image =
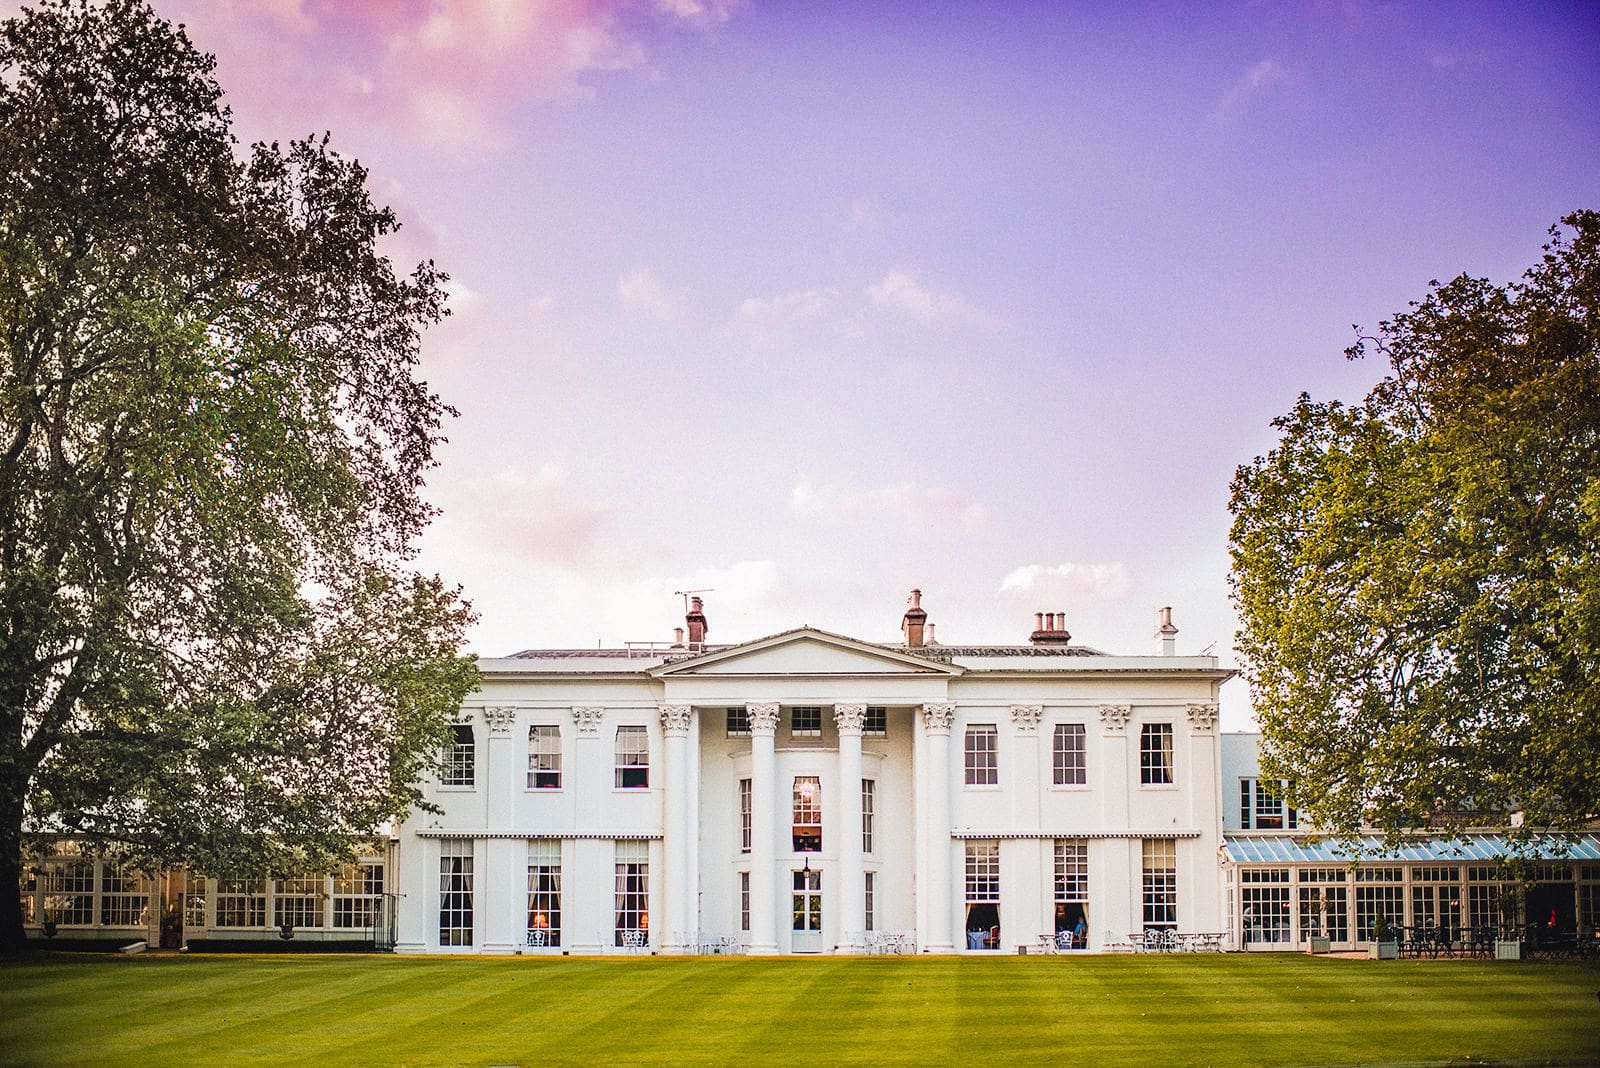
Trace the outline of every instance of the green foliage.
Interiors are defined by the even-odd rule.
[[[1600,213],[1582,210],[1552,229],[1544,257],[1519,282],[1501,286],[1464,276],[1439,286],[1349,349],[1351,358],[1380,353],[1393,369],[1360,404],[1318,403],[1305,396],[1274,424],[1283,434],[1277,448],[1239,469],[1232,488],[1233,593],[1243,624],[1238,640],[1263,736],[1263,773],[1287,778],[1289,798],[1329,831],[1350,835],[1367,822],[1394,837],[1403,829],[1465,820],[1502,823],[1513,811],[1524,814],[1523,830],[1577,830],[1600,809]]]
[[[74,830],[160,864],[192,863],[214,872],[326,866],[352,833],[368,832],[418,799],[414,780],[445,735],[447,715],[476,681],[473,667],[456,654],[470,614],[453,589],[405,569],[411,542],[432,515],[419,493],[448,408],[416,378],[420,329],[444,316],[443,275],[427,262],[402,277],[377,248],[397,221],[368,198],[363,168],[330,150],[327,138],[241,148],[232,135],[211,60],[138,0],[53,0],[0,26],[0,886],[14,871],[21,825]],[[0,942],[20,936],[19,917],[0,893]]]

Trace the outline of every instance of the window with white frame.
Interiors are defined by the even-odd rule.
[[[741,853],[750,853],[752,846],[753,824],[752,779],[740,779],[738,785],[738,798],[739,804]]]
[[[883,706],[874,706],[868,705],[866,709],[863,730],[863,735],[869,737],[881,737],[887,735],[887,708]]]
[[[615,787],[624,789],[647,788],[649,784],[649,756],[647,728],[640,725],[618,726],[615,741]]]
[[[83,855],[77,842],[57,842],[45,864],[44,890],[45,898],[43,919],[64,926],[87,926],[95,923],[95,860]]]
[[[1460,932],[1462,895],[1460,888],[1461,868],[1457,865],[1437,865],[1433,866],[1414,866],[1411,870],[1412,896],[1412,926],[1443,930],[1453,939]]]
[[[791,736],[800,737],[820,736],[822,727],[822,708],[818,706],[798,706],[791,709]]]
[[[149,911],[150,881],[146,876],[123,865],[109,860],[101,864],[101,880],[100,923],[109,926],[145,926],[148,922]]]
[[[966,785],[998,785],[998,739],[996,726],[992,724],[972,724],[966,728],[964,739],[964,780]]]
[[[1245,940],[1247,944],[1289,944],[1291,929],[1290,904],[1290,873],[1288,869],[1244,869],[1239,872]]]
[[[822,840],[822,817],[820,779],[815,776],[796,776],[793,783],[793,813],[792,844],[794,852],[820,852]]]
[[[217,927],[264,927],[266,923],[266,882],[260,879],[218,878],[215,911]]]
[[[186,927],[198,928],[207,926],[207,878],[202,874],[191,871],[186,874],[184,882],[184,904],[183,921]]]
[[[862,792],[861,800],[862,806],[862,849],[864,853],[873,853],[875,848],[875,806],[876,788],[875,780],[863,779],[861,784]]]
[[[274,923],[278,926],[289,926],[297,928],[318,928],[323,926],[323,894],[325,878],[321,876],[303,876],[275,881],[274,891]]]
[[[39,922],[36,905],[38,897],[39,883],[38,869],[25,856],[19,878],[19,889],[22,924],[31,925]]]
[[[864,927],[865,931],[871,932],[876,930],[875,917],[875,872],[864,872]]]
[[[999,944],[1000,862],[998,841],[990,840],[967,841],[965,849],[965,890],[967,949],[997,949]]]
[[[562,750],[561,731],[559,725],[534,725],[529,728],[529,743],[527,785],[529,789],[559,789],[562,785]]]
[[[1246,829],[1295,829],[1297,825],[1297,812],[1292,808],[1287,806],[1282,796],[1283,786],[1280,780],[1275,790],[1269,789],[1257,778],[1240,778],[1240,806],[1241,828]]]
[[[614,895],[615,909],[614,944],[618,946],[640,946],[648,944],[649,916],[649,880],[648,843],[641,841],[626,841],[618,840],[616,846]]]
[[[750,929],[750,907],[751,901],[750,872],[740,872],[738,877],[739,889],[739,931],[748,933]]]
[[[1173,738],[1173,726],[1169,723],[1151,723],[1142,725],[1140,750],[1141,764],[1141,783],[1147,785],[1168,785],[1174,783]]]
[[[1086,785],[1086,733],[1084,723],[1064,723],[1055,725],[1052,742],[1053,785]]]
[[[558,839],[530,839],[528,843],[527,878],[527,945],[537,947],[559,947],[562,943],[562,842]]]
[[[1343,943],[1349,941],[1348,896],[1346,873],[1340,868],[1302,869],[1298,872],[1299,889],[1299,907],[1302,939],[1314,937],[1328,938],[1331,942]]]
[[[454,724],[453,729],[453,742],[441,778],[441,786],[469,787],[475,785],[475,739],[473,726],[469,724]]]
[[[384,891],[385,870],[382,861],[362,861],[345,868],[333,877],[332,926],[336,928],[368,928],[376,924]]]
[[[1087,936],[1087,910],[1089,898],[1088,845],[1086,841],[1075,839],[1059,839],[1054,842],[1054,930],[1058,937],[1058,944],[1067,944],[1061,940],[1062,935]],[[1075,948],[1084,948],[1084,942],[1074,941]]]
[[[1177,879],[1175,839],[1143,839],[1142,844],[1142,887],[1143,923],[1145,927],[1172,928],[1177,924]]]
[[[748,736],[751,732],[747,706],[726,707],[726,735],[729,737]]]
[[[462,838],[440,839],[439,945],[444,946],[470,946],[474,944],[474,844],[472,839]]]
[[[1398,867],[1361,867],[1355,872],[1356,924],[1355,940],[1359,942],[1371,941],[1381,917],[1392,928],[1398,928],[1404,924],[1403,871]]]

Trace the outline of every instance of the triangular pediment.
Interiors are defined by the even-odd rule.
[[[962,669],[946,663],[811,628],[802,628],[664,665],[651,671],[655,676],[915,676],[949,676],[961,674]]]

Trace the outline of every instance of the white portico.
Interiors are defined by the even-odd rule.
[[[689,615],[688,641],[647,649],[537,650],[482,663],[484,686],[462,709],[452,770],[428,791],[439,813],[418,813],[402,829],[398,880],[409,904],[401,908],[399,947],[415,951],[690,952],[732,948],[751,953],[861,952],[888,944],[934,953],[1004,951],[1059,936],[1075,948],[1097,948],[1148,925],[1209,932],[1222,929],[1215,689],[1230,675],[1210,657],[1113,657],[1070,643],[1055,617],[1038,617],[1027,645],[943,646],[925,641],[920,606],[912,603],[899,644],[879,644],[805,627],[736,645],[708,646],[700,604]]]

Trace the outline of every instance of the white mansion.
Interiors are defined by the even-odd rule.
[[[443,811],[415,817],[400,829],[398,949],[596,953],[639,947],[671,952],[735,944],[753,953],[855,952],[888,942],[927,952],[1008,950],[1049,940],[1096,948],[1147,928],[1216,932],[1225,930],[1216,691],[1231,674],[1212,657],[1178,657],[1169,617],[1162,636],[1165,655],[1121,657],[1070,644],[1058,615],[1040,615],[1026,645],[939,646],[914,592],[898,645],[875,644],[805,627],[734,646],[706,645],[704,609],[696,597],[678,642],[654,648],[539,650],[482,662],[483,688],[463,707],[453,762],[427,796]]]
[[[1548,933],[1600,928],[1600,834],[1551,850],[1526,886],[1502,881],[1503,842],[1493,833],[1420,834],[1395,854],[1370,841],[1360,863],[1311,837],[1256,773],[1256,735],[1217,733],[1217,690],[1234,673],[1209,656],[1177,656],[1170,610],[1161,611],[1158,656],[1115,656],[1070,643],[1061,615],[1038,614],[1025,644],[941,646],[914,591],[897,644],[873,643],[805,627],[736,645],[708,645],[703,605],[696,597],[675,640],[609,649],[534,650],[479,662],[483,685],[462,707],[447,765],[425,794],[437,811],[416,812],[343,873],[284,880],[130,871],[90,843],[62,839],[29,863],[21,891],[31,934],[76,940],[226,947],[281,938],[418,952],[562,954],[736,951],[754,953],[1109,951],[1154,939],[1224,949],[1360,948],[1377,922],[1456,931],[1529,923]]]

